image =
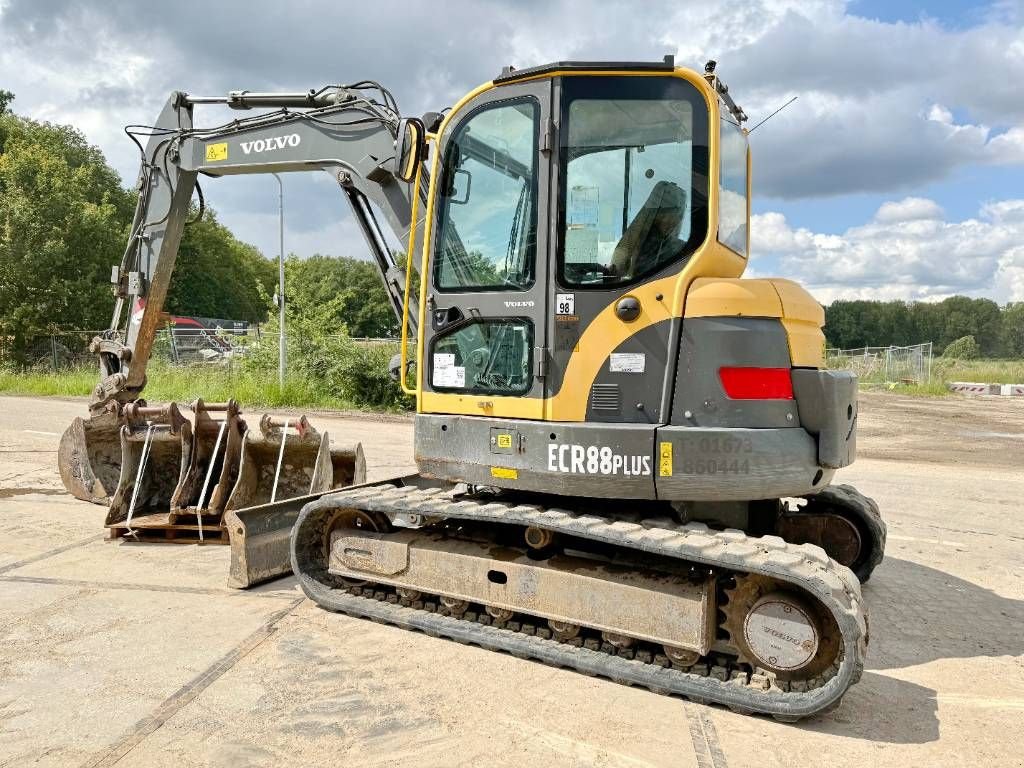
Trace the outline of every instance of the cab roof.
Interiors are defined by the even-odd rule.
[[[501,74],[493,80],[495,85],[502,84],[561,71],[639,71],[662,72],[675,70],[674,55],[666,55],[661,62],[635,62],[617,61],[613,62],[605,61],[598,62],[584,61],[565,61],[555,62],[518,70],[511,66],[503,68]]]

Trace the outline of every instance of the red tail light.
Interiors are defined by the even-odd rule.
[[[729,367],[723,367],[718,371],[726,395],[729,399],[744,400],[783,399],[793,400],[791,373],[789,368]]]

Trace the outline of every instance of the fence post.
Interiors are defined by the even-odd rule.
[[[172,326],[168,326],[167,331],[169,339],[171,352],[172,361],[176,365],[180,363],[179,355],[177,350],[175,336]]]
[[[51,350],[53,367],[53,371],[56,373],[59,367],[58,362],[57,343],[55,334],[51,334]]]

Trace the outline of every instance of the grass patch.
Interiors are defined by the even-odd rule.
[[[950,391],[946,382],[934,379],[929,383],[918,384],[863,382],[859,383],[860,390],[870,391],[887,391],[911,396],[930,397],[942,397],[951,396],[955,393]]]
[[[997,384],[1013,384],[1024,383],[1024,360],[1020,359],[1005,360],[995,359],[984,359],[949,361],[938,358],[933,365],[933,378],[937,377],[945,381],[959,381]]]
[[[360,405],[350,399],[331,394],[319,383],[301,375],[288,378],[284,390],[279,389],[275,374],[268,376],[258,372],[234,370],[223,366],[174,366],[155,361],[149,367],[144,397],[151,402],[175,401],[181,403],[189,403],[200,397],[208,401],[223,401],[233,397],[248,409],[255,407],[275,408],[312,407],[345,410],[359,409]],[[0,370],[0,393],[29,396],[89,396],[98,381],[98,371],[91,366],[58,371],[21,371]]]
[[[317,372],[302,367],[291,372],[283,390],[278,389],[276,371],[243,366],[212,365],[176,366],[160,360],[151,361],[144,395],[149,401],[189,403],[200,397],[208,401],[238,400],[245,408],[319,408],[348,410],[403,411],[409,404],[388,393],[398,387],[378,373],[391,350],[370,350],[352,358],[344,367]],[[1024,383],[1024,360],[987,360],[951,361],[938,358],[933,362],[931,382],[920,384],[888,383],[861,379],[860,385],[864,390],[887,391],[914,396],[949,396],[948,381],[964,381],[986,383]],[[29,396],[89,396],[98,381],[97,368],[91,365],[59,371],[31,370],[21,372],[0,368],[0,393]],[[343,380],[351,386],[338,386]],[[367,360],[367,354],[379,359]]]
[[[888,391],[906,395],[931,397],[952,395],[948,387],[950,382],[972,382],[990,384],[1008,384],[1024,383],[1024,359],[990,359],[954,360],[938,357],[933,360],[931,371],[931,380],[926,383],[915,384],[886,382],[881,376],[881,371],[870,377],[860,377],[859,384],[861,389],[869,391]]]
[[[98,371],[96,367],[91,366],[87,368],[70,369],[59,373],[34,371],[19,372],[0,368],[0,393],[16,395],[39,396],[88,396],[98,382]]]

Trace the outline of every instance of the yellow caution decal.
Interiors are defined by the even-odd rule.
[[[506,433],[497,435],[497,448],[507,449],[512,447],[512,435]]]
[[[495,467],[491,467],[491,473],[492,477],[500,479],[514,480],[518,480],[518,472],[515,468]]]
[[[671,442],[661,442],[659,448],[659,476],[666,477],[671,477],[673,474],[673,455]]]
[[[211,162],[227,160],[228,156],[228,144],[224,142],[206,145],[205,158],[206,162]]]

